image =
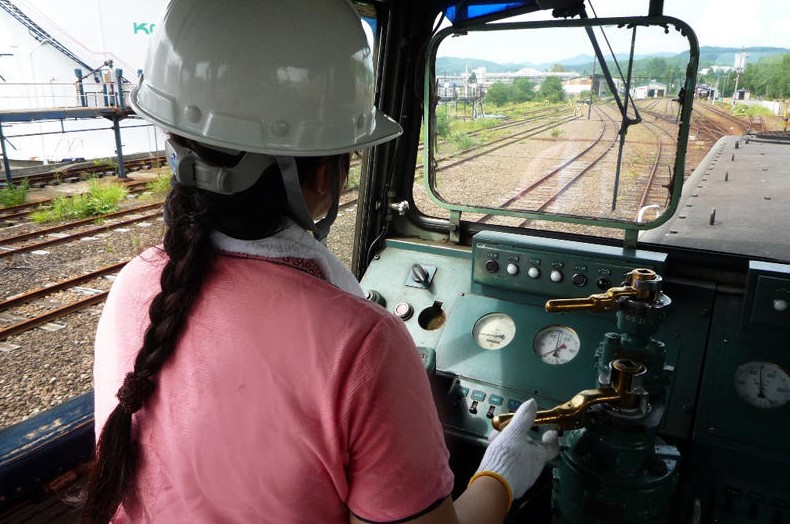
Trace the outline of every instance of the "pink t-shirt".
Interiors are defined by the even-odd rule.
[[[156,377],[157,390],[132,420],[141,451],[140,470],[115,522],[197,523],[348,523],[349,511],[366,520],[384,522],[415,515],[451,493],[453,480],[443,436],[427,380],[413,342],[401,321],[377,305],[351,295],[296,268],[247,257],[221,255],[207,281],[174,354]],[[96,433],[118,403],[115,395],[126,373],[131,370],[148,323],[147,306],[159,289],[159,277],[165,255],[151,249],[126,266],[114,284],[103,311],[97,332],[95,361]]]

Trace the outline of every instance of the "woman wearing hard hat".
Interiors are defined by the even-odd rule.
[[[401,126],[375,108],[372,54],[356,11],[347,0],[269,1],[172,0],[154,35],[144,73],[130,98],[139,116],[170,132],[166,150],[174,171],[173,188],[165,203],[166,231],[162,248],[148,250],[125,267],[114,284],[98,326],[94,369],[97,458],[91,474],[83,517],[84,522],[340,523],[345,522],[501,522],[514,496],[523,494],[556,451],[556,441],[533,442],[527,434],[535,414],[535,402],[526,402],[506,430],[490,444],[475,478],[460,499],[452,502],[453,475],[427,378],[409,333],[395,316],[365,299],[353,275],[321,243],[334,219],[351,152],[396,138]]]

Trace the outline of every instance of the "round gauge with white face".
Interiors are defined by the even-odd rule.
[[[514,321],[505,313],[490,313],[480,318],[475,324],[472,331],[473,338],[477,345],[486,350],[498,350],[504,348],[514,339],[516,331],[516,326]]]
[[[535,335],[533,343],[533,348],[536,355],[545,363],[553,365],[560,365],[569,362],[577,356],[580,348],[580,341],[578,335],[572,328],[562,325],[552,325],[542,329]]]
[[[736,391],[743,400],[755,407],[763,409],[768,409],[780,407],[790,402],[790,377],[782,368],[775,364],[763,361],[750,361],[739,365],[734,374],[734,386]]]

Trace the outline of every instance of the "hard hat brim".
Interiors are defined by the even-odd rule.
[[[241,151],[245,151],[262,154],[292,156],[326,156],[343,153],[374,146],[400,136],[403,132],[402,126],[378,109],[375,110],[374,124],[371,131],[348,143],[335,144],[331,147],[321,148],[301,147],[276,147],[271,144],[241,143],[237,140],[231,141],[223,141],[183,127],[173,122],[166,121],[158,117],[151,111],[147,111],[145,107],[151,104],[151,99],[144,103],[139,102],[141,89],[139,85],[131,91],[129,99],[132,108],[137,115],[156,126],[177,135],[194,140],[203,144]],[[170,107],[168,111],[156,110],[158,114],[174,114],[174,109],[171,105],[172,101],[149,91],[148,96],[158,99],[156,102]]]

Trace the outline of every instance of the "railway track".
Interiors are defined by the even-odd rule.
[[[582,175],[606,153],[611,145],[606,148],[603,153],[585,167],[581,167],[576,173],[562,183],[559,190],[549,187],[549,182],[553,182],[562,173],[576,163],[581,163],[583,158],[586,155],[600,144],[607,129],[606,125],[602,122],[599,132],[596,138],[579,152],[550,171],[540,176],[534,181],[503,200],[498,207],[505,209],[512,208],[523,202],[529,194],[531,203],[525,209],[541,211],[545,209],[563,193]],[[484,223],[489,221],[497,215],[487,214],[476,221]],[[535,201],[539,202],[536,209],[534,205]]]
[[[530,113],[527,118],[499,126],[495,126],[471,133],[476,135],[482,132],[494,130],[500,131],[520,127],[526,124],[530,127],[512,132],[500,137],[489,140],[484,144],[475,146],[442,156],[437,162],[434,172],[438,173],[463,164],[493,152],[557,127],[578,117],[571,115],[559,114],[551,107],[549,110],[542,110]],[[357,203],[355,187],[341,195],[340,209],[351,207]],[[421,180],[423,176],[423,171],[424,164],[418,162],[415,167],[415,180]],[[546,117],[551,118],[549,122],[542,122]]]
[[[132,224],[157,218],[162,215],[162,202],[145,205],[108,214],[58,225],[35,231],[0,239],[0,260],[15,255],[43,249],[55,245],[98,234],[114,228],[124,227]],[[96,223],[98,218],[106,222],[101,225],[66,234],[62,232]],[[32,239],[37,239],[43,237],[50,237],[43,240],[38,240],[34,242],[20,246],[12,247],[10,245],[26,242]],[[123,219],[129,215],[133,217]]]
[[[93,289],[82,285],[109,275],[115,275],[129,260],[124,261],[109,265],[88,273],[29,291],[0,302],[0,312],[8,319],[20,319],[13,324],[0,327],[0,340],[16,335],[45,324],[62,317],[102,302],[106,299],[109,289]],[[86,296],[74,300],[65,305],[52,309],[48,303],[41,303],[41,301],[57,293],[62,293],[70,290]],[[19,311],[23,307],[36,310],[31,317],[29,313]]]
[[[47,171],[33,174],[12,175],[12,180],[17,183],[26,181],[31,188],[39,188],[48,185],[55,185],[63,183],[75,183],[92,177],[96,178],[117,175],[118,171],[115,162],[109,160],[103,161],[81,162],[65,165],[60,165]],[[125,171],[130,172],[155,169],[164,165],[165,161],[164,155],[157,155],[140,158],[127,158],[124,162]]]

